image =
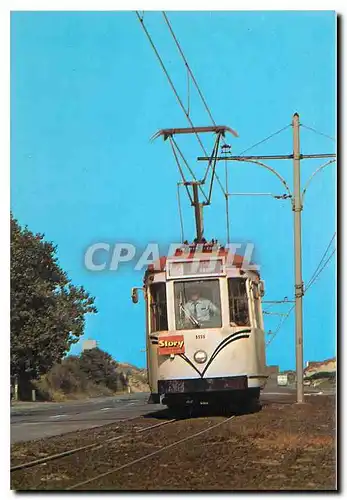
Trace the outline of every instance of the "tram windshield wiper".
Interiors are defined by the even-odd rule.
[[[192,324],[196,326],[197,328],[201,328],[201,325],[198,320],[187,311],[184,307],[182,303],[179,304],[181,309],[184,313],[186,317],[190,320]]]

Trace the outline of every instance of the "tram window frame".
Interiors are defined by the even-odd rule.
[[[232,278],[228,278],[228,292],[229,314],[229,324],[232,326],[251,326],[251,319],[250,306],[249,299],[247,291],[247,282],[246,278],[234,277]],[[240,316],[240,304],[243,304],[242,310],[247,312],[247,316],[244,321],[236,317],[236,310]],[[237,294],[231,289],[232,285],[236,285],[237,283],[238,287]],[[244,287],[244,288],[241,292],[240,285]]]
[[[174,281],[174,298],[175,324],[176,330],[195,330],[207,328],[211,329],[218,328],[222,328],[222,313],[221,296],[220,281],[217,277],[213,279],[185,280]],[[183,306],[189,302],[189,294],[192,289],[197,289],[202,285],[199,298],[207,299],[211,301],[218,311],[218,314],[212,315],[209,321],[200,322],[200,326],[185,316],[184,310],[180,310],[180,302],[178,299],[180,293],[184,292],[184,302]],[[209,293],[204,293],[204,289],[210,289]],[[186,289],[178,289],[186,284]],[[210,288],[214,285],[214,289]]]
[[[261,314],[262,316],[261,303],[260,297],[259,285],[253,282],[252,285],[252,289],[254,305],[255,317],[255,323],[257,328],[260,329],[262,328]]]
[[[168,317],[167,302],[166,283],[161,282],[150,285],[149,289],[150,293],[150,329],[151,333],[162,331],[168,331]]]

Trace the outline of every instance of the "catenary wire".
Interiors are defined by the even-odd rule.
[[[293,125],[289,124],[275,132],[269,136],[262,140],[254,144],[243,151],[236,156],[241,156],[245,154],[247,152],[259,145],[264,143],[282,132],[292,126]]]
[[[305,128],[315,133],[324,137],[328,138],[334,142],[336,142],[336,139],[327,134],[321,132],[313,128],[308,126],[301,123],[300,125],[304,128]]]
[[[334,238],[336,233],[334,233],[334,235],[329,244],[320,262],[312,276],[307,287],[305,289],[306,293],[309,289],[315,282],[318,278],[321,273],[328,264],[330,261],[336,250],[336,249],[333,250],[325,262],[319,270],[319,264],[320,266]],[[274,339],[278,333],[281,328],[283,324],[289,316],[294,308],[295,308],[295,304],[291,306],[291,307],[285,316],[280,321],[278,326],[275,331],[272,335],[270,340],[266,343],[267,347]]]
[[[135,11],[137,16],[144,31],[158,59],[162,69],[167,78],[172,89],[180,106],[184,113],[192,128],[195,129],[194,125],[184,105],[168,72],[150,35],[138,11]],[[207,153],[198,133],[194,132],[201,147],[206,157]]]
[[[214,126],[216,126],[216,124],[213,118],[211,111],[201,90],[191,69],[186,58],[179,42],[174,32],[171,24],[165,12],[166,11],[162,11],[163,16],[173,38],[179,51],[188,71],[197,90],[206,110]]]
[[[305,289],[308,289],[311,283],[312,282],[313,282],[315,278],[317,273],[320,272],[320,267],[336,235],[336,233],[335,231],[323,255],[320,261],[310,279]]]
[[[214,126],[216,126],[216,123],[212,115],[212,113],[197,81],[193,72],[190,67],[188,62],[185,56],[182,48],[174,32],[171,24],[165,12],[166,11],[162,11],[165,21],[173,38],[189,74],[196,88],[206,110]],[[226,192],[220,179],[216,171],[214,174],[219,185],[225,197]],[[209,164],[204,177],[204,180],[207,176],[209,168]],[[225,144],[224,138],[222,138],[223,143]]]
[[[319,276],[324,269],[327,265],[333,256],[336,251],[336,247],[331,253],[327,259],[324,264],[316,275],[315,277],[306,288],[306,291],[316,282]]]

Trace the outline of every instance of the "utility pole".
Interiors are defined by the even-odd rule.
[[[302,277],[302,259],[301,236],[301,216],[302,208],[300,181],[300,129],[299,114],[295,113],[292,120],[293,130],[293,168],[294,190],[293,203],[292,203],[294,214],[294,258],[295,280],[295,330],[296,352],[297,395],[297,403],[302,403],[304,399],[303,390],[303,314],[302,299],[304,292]]]
[[[301,214],[303,207],[303,198],[307,188],[314,176],[320,171],[328,165],[336,161],[336,153],[328,153],[300,154],[300,126],[299,113],[294,113],[291,124],[293,129],[293,154],[279,155],[266,155],[236,156],[230,155],[214,156],[214,161],[233,161],[256,164],[261,167],[266,169],[276,176],[282,183],[287,193],[276,198],[281,199],[292,198],[292,209],[294,212],[294,270],[295,292],[295,330],[296,352],[297,399],[297,403],[303,403],[304,399],[303,382],[303,303],[304,287],[302,279]],[[264,160],[293,160],[294,189],[292,194],[284,178],[273,168],[264,163]],[[319,159],[325,159],[331,158],[334,159],[322,165],[312,174],[301,194],[300,179],[300,161],[308,159]],[[203,157],[197,157],[198,161],[210,162],[211,158],[207,156]],[[243,194],[260,194],[258,193],[240,193]],[[226,197],[230,196],[227,190]]]
[[[193,201],[192,205],[194,206],[195,212],[196,233],[197,241],[201,242],[203,235],[203,204],[199,203],[199,199],[198,188],[199,184],[197,182],[193,182],[191,183],[193,190]]]

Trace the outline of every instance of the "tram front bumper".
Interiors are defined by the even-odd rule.
[[[213,392],[236,390],[244,390],[248,389],[248,381],[247,376],[236,376],[232,377],[227,377],[191,379],[161,380],[158,381],[158,394],[175,394],[190,393]]]

